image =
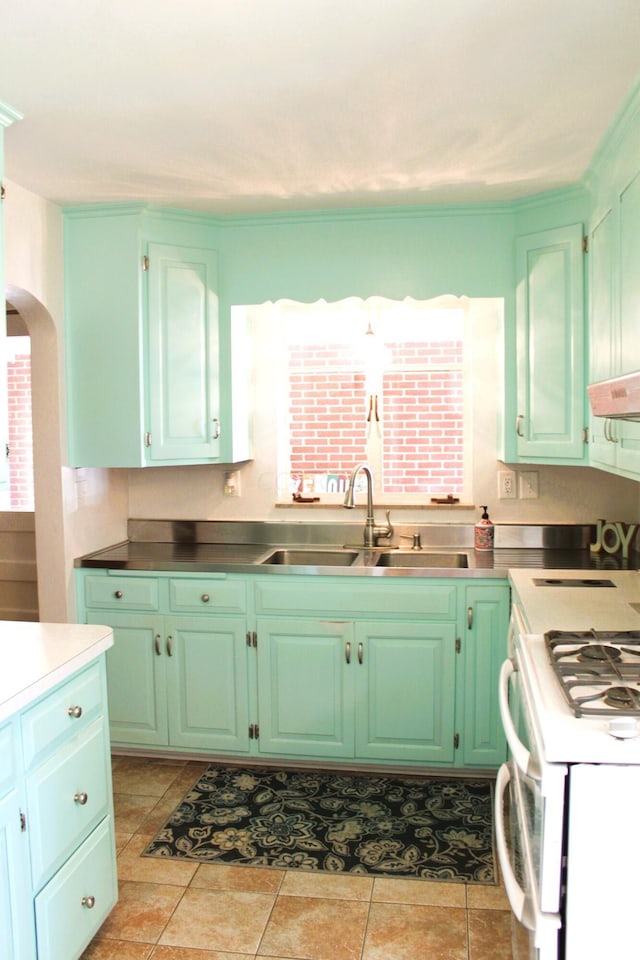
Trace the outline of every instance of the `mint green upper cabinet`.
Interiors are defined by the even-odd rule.
[[[219,356],[217,315],[217,254],[213,251],[149,243],[149,418],[151,437],[149,449],[152,461],[215,460],[219,455],[220,420],[219,407]]]
[[[72,466],[124,467],[218,461],[221,453],[220,376],[216,251],[208,246],[212,240],[205,226],[175,217],[164,218],[137,207],[78,208],[65,211],[65,325],[68,395],[69,461]]]
[[[585,459],[585,376],[582,225],[576,224],[521,237],[516,242],[517,306],[517,415],[515,424],[518,461],[529,462],[579,464]]]
[[[594,382],[640,369],[640,210],[640,173],[612,198],[612,203],[596,216],[590,230],[590,294],[589,339],[590,353],[589,382]],[[640,423],[596,417],[590,414],[590,463],[605,470],[633,478],[640,478]]]

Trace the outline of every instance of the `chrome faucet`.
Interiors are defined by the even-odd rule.
[[[393,535],[393,527],[390,522],[390,511],[386,511],[387,522],[386,526],[376,526],[374,517],[373,494],[373,480],[370,468],[364,463],[358,463],[354,469],[350,478],[344,500],[344,508],[354,509],[354,491],[356,478],[360,471],[364,472],[367,483],[367,515],[364,533],[364,547],[377,547],[379,539],[390,539]]]

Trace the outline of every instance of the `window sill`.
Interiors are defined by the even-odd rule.
[[[466,511],[478,509],[475,504],[462,502],[450,504],[446,503],[439,504],[422,502],[418,503],[401,502],[403,503],[384,502],[375,504],[376,511],[387,510],[422,510],[426,511],[461,510]],[[274,503],[276,509],[302,509],[325,510],[343,506],[342,498],[332,501],[305,502],[281,501]],[[366,508],[366,504],[356,503],[356,508]]]

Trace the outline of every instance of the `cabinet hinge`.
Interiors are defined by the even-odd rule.
[[[588,253],[589,251],[589,239],[588,235],[584,235],[582,239],[582,249],[583,253]]]
[[[149,259],[147,255],[143,255],[141,259],[142,271],[146,273],[149,269]]]
[[[456,653],[460,653],[462,644],[461,643],[461,639],[460,637],[456,637],[455,646]]]
[[[246,643],[248,647],[257,648],[257,633],[254,631],[247,631],[246,636]]]
[[[152,443],[152,436],[150,432],[145,432],[144,437],[144,443],[147,448],[151,447]]]
[[[27,826],[26,820],[26,816],[24,812],[20,811],[20,828],[21,832],[26,832]]]
[[[460,738],[459,733],[456,732],[454,735],[454,748],[456,751],[459,747],[460,743]]]
[[[249,725],[249,739],[253,739],[257,740],[259,737],[259,727],[258,723],[254,724],[253,723]]]

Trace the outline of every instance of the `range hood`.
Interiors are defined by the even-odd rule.
[[[627,374],[587,385],[587,391],[593,415],[613,419],[634,420],[640,421],[640,371]]]

